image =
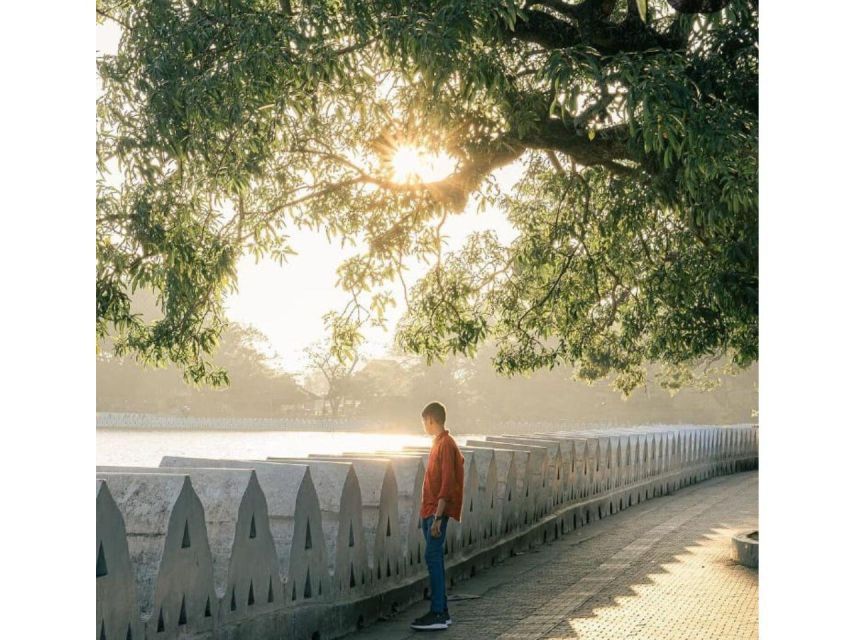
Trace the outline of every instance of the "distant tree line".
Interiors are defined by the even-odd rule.
[[[354,375],[346,387],[357,404],[352,410],[352,415],[374,418],[381,423],[418,427],[418,410],[430,400],[439,399],[446,404],[457,430],[488,432],[505,422],[564,422],[572,424],[617,423],[623,424],[688,422],[719,423],[749,422],[756,419],[757,401],[757,366],[732,376],[718,372],[702,379],[698,384],[671,392],[655,382],[637,390],[628,398],[605,380],[591,384],[574,379],[571,371],[565,368],[538,371],[531,375],[508,378],[494,372],[487,348],[475,358],[455,357],[428,366],[423,359],[413,360],[379,359],[370,361]],[[652,367],[650,376],[659,373]]]
[[[312,413],[315,396],[301,387],[292,375],[278,371],[270,364],[270,357],[260,349],[266,338],[254,328],[232,323],[224,331],[215,360],[229,372],[229,386],[224,388],[200,387],[186,383],[181,369],[175,366],[160,368],[144,367],[131,358],[120,358],[105,349],[97,356],[97,411],[157,413],[168,415],[254,417],[275,417],[289,415],[306,415]]]
[[[426,402],[438,398],[449,407],[454,430],[487,432],[506,422],[563,421],[574,424],[680,422],[726,423],[751,421],[757,406],[757,369],[753,367],[733,377],[716,372],[702,379],[706,388],[684,387],[673,395],[655,381],[626,398],[605,381],[590,384],[572,379],[570,370],[562,368],[509,378],[497,374],[491,365],[489,349],[485,349],[474,359],[455,357],[428,366],[423,358],[396,356],[374,359],[359,358],[357,367],[330,367],[319,346],[309,348],[309,367],[299,379],[293,374],[276,371],[263,347],[265,338],[258,330],[231,323],[224,333],[216,360],[229,371],[230,385],[226,388],[199,388],[186,383],[178,366],[159,369],[146,368],[133,361],[102,353],[97,360],[97,410],[196,416],[365,418],[375,421],[375,428],[419,430],[418,411]]]

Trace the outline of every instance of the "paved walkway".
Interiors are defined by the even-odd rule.
[[[418,633],[407,629],[411,619],[427,610],[425,602],[350,636],[351,640],[453,639],[478,640],[588,639],[593,640],[705,640],[758,638],[758,573],[729,561],[730,534],[758,525],[758,472],[750,472],[715,478],[667,496],[647,501],[524,554],[512,558],[449,591],[453,624],[447,631]],[[455,601],[456,596],[480,597]]]

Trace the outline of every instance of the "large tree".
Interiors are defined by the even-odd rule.
[[[384,289],[413,257],[432,260],[432,269],[411,291],[397,340],[408,351],[435,357],[472,352],[488,338],[496,342],[495,366],[508,373],[569,364],[588,380],[612,374],[625,391],[639,384],[649,361],[680,368],[723,356],[742,366],[757,360],[757,0],[722,2],[672,2],[673,6],[712,13],[680,13],[662,0],[518,0],[98,0],[98,19],[112,19],[123,27],[118,54],[97,61],[104,92],[98,102],[98,335],[115,335],[119,348],[149,360],[179,362],[195,380],[218,380],[207,359],[224,322],[222,297],[236,282],[235,262],[245,253],[285,260],[290,250],[286,228],[307,225],[361,244],[365,251],[340,265],[340,284],[353,292],[353,301],[331,325],[342,361],[358,342],[361,323],[381,320],[390,300]],[[519,234],[507,247],[491,233],[474,235],[460,253],[442,253],[441,224],[473,199],[503,207]],[[406,145],[447,153],[456,163],[449,175],[430,182],[395,177],[390,159]],[[138,285],[159,290],[164,319],[148,324],[131,314],[128,295]],[[502,194],[491,173],[513,162],[523,163],[525,174],[513,192]]]

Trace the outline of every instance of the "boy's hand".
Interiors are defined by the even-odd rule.
[[[441,525],[441,521],[439,518],[435,518],[431,526],[430,530],[432,538],[436,538],[440,537],[441,529],[440,531]]]

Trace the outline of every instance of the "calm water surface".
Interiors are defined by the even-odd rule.
[[[242,431],[238,432],[202,431],[98,429],[96,433],[96,457],[98,465],[157,466],[163,456],[181,456],[230,459],[264,459],[269,456],[302,457],[310,453],[325,454],[379,450],[397,450],[409,445],[416,446],[430,445],[430,438],[425,436],[389,434],[384,433],[322,432]]]

